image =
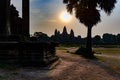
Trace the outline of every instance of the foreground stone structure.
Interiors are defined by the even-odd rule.
[[[1,0],[0,3],[0,35],[4,36],[2,35],[7,36],[13,35],[15,34],[11,34],[10,25],[10,0]],[[22,30],[21,34],[23,34],[23,36],[29,36],[29,0],[22,0],[22,11],[23,21],[23,25],[21,26]]]
[[[9,10],[10,4],[10,0],[1,0],[0,3],[0,35],[4,35],[5,36],[10,34],[9,31]]]
[[[55,47],[58,46],[54,43],[49,43],[45,42],[39,43],[41,42],[36,42],[30,41],[29,26],[29,0],[22,0],[22,8],[23,16],[21,30],[20,34],[12,34],[11,30],[10,30],[12,26],[10,26],[10,0],[1,0],[0,3],[0,64],[15,64],[25,66],[46,66],[59,59],[57,58],[59,57],[55,57]]]
[[[57,45],[49,43],[45,43],[29,42],[7,42],[5,43],[0,43],[0,65],[1,63],[4,64],[14,65],[27,66],[45,66],[49,65],[55,61],[58,60],[58,57],[55,57],[55,46]]]
[[[29,2],[31,1],[27,0],[22,0],[22,9],[23,23],[23,27],[22,25],[23,33],[22,31],[23,35],[29,36],[29,5],[30,7]]]

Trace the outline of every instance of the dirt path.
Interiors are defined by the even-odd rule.
[[[67,53],[65,51],[59,50],[58,49],[57,54],[60,58],[60,62],[61,61],[59,65],[57,65],[54,69],[50,70],[31,69],[20,69],[13,71],[0,70],[0,80],[120,80],[120,78],[116,77],[110,73],[105,69],[104,69],[100,66],[96,64],[97,63],[89,60],[87,60],[79,56]]]
[[[96,65],[100,63],[96,63],[96,62],[84,59],[76,55],[74,55],[67,53],[61,53],[61,51],[58,51],[58,57],[59,55],[62,60],[61,65],[64,65],[62,66],[57,66],[55,70],[51,71],[49,76],[53,79],[50,80],[120,80],[119,78],[117,78],[110,73],[108,73],[110,72],[106,70],[100,67],[102,66],[98,65]],[[56,71],[60,69],[62,71]]]

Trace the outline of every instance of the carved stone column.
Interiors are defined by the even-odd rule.
[[[22,0],[22,10],[23,24],[22,29],[23,33],[22,31],[23,35],[28,36],[29,36],[29,11],[30,13],[29,8],[29,0]]]
[[[1,0],[0,3],[0,35],[5,36],[10,35],[10,31],[9,28],[10,30],[9,19],[10,14],[9,16],[10,12],[10,7],[9,9],[10,5],[10,0]]]

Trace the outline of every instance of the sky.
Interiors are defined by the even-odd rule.
[[[62,34],[63,27],[66,26],[68,31],[68,34],[70,30],[73,29],[76,36],[81,35],[82,37],[86,37],[87,32],[87,28],[82,24],[80,23],[78,19],[76,19],[74,14],[70,15],[73,16],[70,18],[72,18],[69,22],[65,22],[62,20],[60,18],[61,13],[66,11],[66,7],[64,3],[63,5],[63,0],[30,0],[30,34],[33,34],[35,32],[42,32],[48,34],[50,36],[54,34],[54,30],[56,29],[60,31]],[[101,19],[102,21],[95,26],[93,27],[92,32],[92,36],[99,35],[101,35],[105,33],[117,34],[120,33],[120,14],[119,16],[120,12],[120,0],[118,0],[115,8],[110,16],[109,16],[102,11],[101,12]],[[21,10],[22,4],[22,0],[11,0],[11,4],[14,4],[19,12],[20,16],[22,16],[22,8]]]

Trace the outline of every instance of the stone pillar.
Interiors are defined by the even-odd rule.
[[[29,0],[22,0],[22,14],[23,20],[22,33],[24,36],[29,36]]]
[[[10,0],[0,0],[0,35],[5,36],[10,35],[10,31],[9,29],[10,27],[9,22],[9,18],[10,14],[9,16],[10,12],[9,13],[10,9],[9,6],[10,8]]]
[[[7,11],[6,9],[7,13],[7,22],[6,27],[7,25],[6,29],[7,31],[7,35],[11,35],[11,33],[10,26],[11,28],[10,23],[10,4],[11,0],[7,0]]]

